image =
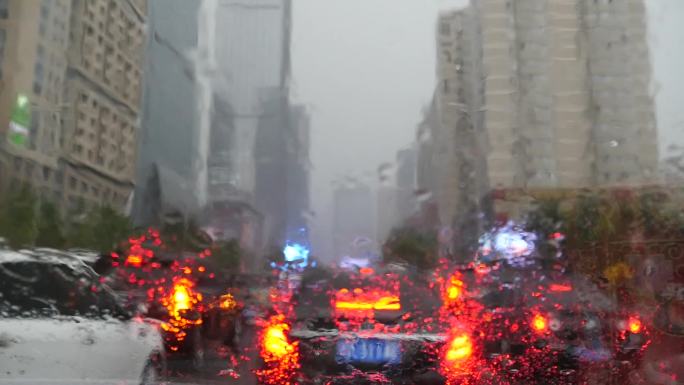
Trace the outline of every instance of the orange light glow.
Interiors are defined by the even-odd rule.
[[[126,259],[125,264],[130,266],[139,267],[141,266],[142,262],[142,257],[138,255],[129,255]]]
[[[471,357],[472,356],[473,348],[472,342],[470,338],[467,334],[463,334],[453,338],[446,353],[445,358],[447,362],[452,364],[458,362],[462,361]]]
[[[642,329],[642,324],[639,318],[635,317],[630,317],[629,321],[628,322],[628,328],[631,333],[636,334],[640,333]]]
[[[187,288],[180,284],[174,285],[174,311],[177,312],[181,310],[187,310],[191,308],[191,302],[189,293]]]
[[[364,275],[371,275],[375,272],[373,268],[365,267],[364,267],[360,269],[359,272]]]
[[[287,330],[287,324],[276,324],[274,325],[270,325],[266,330],[264,337],[264,347],[267,352],[278,358],[282,358],[292,351],[292,347],[287,340],[285,334],[285,330]]]
[[[359,310],[363,311],[376,310],[401,310],[401,305],[399,297],[395,295],[391,295],[387,292],[375,291],[364,292],[361,288],[357,288],[352,291],[356,295],[351,295],[348,289],[340,289],[336,295],[335,308],[339,310]]]
[[[463,281],[456,277],[451,277],[449,284],[446,291],[446,297],[449,302],[456,301],[462,294],[464,285]]]
[[[548,326],[548,323],[545,317],[539,314],[537,314],[533,317],[532,322],[532,326],[534,330],[538,332],[545,332]]]
[[[287,335],[290,329],[283,314],[278,314],[269,318],[260,334],[260,340],[261,350],[260,355],[265,364],[264,368],[255,372],[260,383],[268,385],[291,385],[295,383],[292,380],[299,366],[299,355],[297,342],[289,343]]]
[[[234,309],[237,305],[237,303],[234,298],[231,294],[226,294],[220,297],[220,308],[225,310],[229,310]]]
[[[568,292],[573,290],[571,289],[573,289],[571,285],[553,284],[551,284],[549,288],[552,292]]]

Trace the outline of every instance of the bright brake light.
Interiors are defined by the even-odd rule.
[[[447,288],[446,293],[447,299],[450,301],[455,301],[461,296],[463,289],[464,284],[463,281],[455,277],[452,277]]]
[[[174,310],[176,313],[182,310],[187,310],[191,308],[191,299],[187,288],[181,284],[175,284],[174,287],[173,302],[174,300]]]
[[[361,289],[358,288],[351,292],[347,289],[342,289],[337,292],[335,300],[335,308],[339,310],[363,310],[367,311],[374,310],[401,310],[401,305],[399,297],[385,292],[374,291],[365,292]]]
[[[628,329],[631,333],[636,334],[640,333],[642,329],[642,324],[639,318],[635,316],[629,318],[628,323]]]
[[[473,347],[472,342],[470,338],[467,334],[463,334],[457,336],[452,339],[450,343],[447,351],[445,357],[447,363],[453,364],[462,361],[471,357],[472,355]]]
[[[532,328],[537,332],[541,333],[546,331],[548,327],[548,323],[547,318],[540,314],[536,314],[533,318],[531,324]]]
[[[142,257],[139,255],[130,255],[126,258],[125,263],[125,265],[130,266],[136,267],[140,267],[143,261]]]
[[[292,353],[295,351],[294,345],[289,342],[286,333],[290,328],[289,326],[282,317],[274,317],[265,329],[262,342],[264,353],[278,360],[282,359]]]

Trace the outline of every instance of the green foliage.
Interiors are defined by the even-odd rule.
[[[224,269],[235,270],[239,269],[241,260],[242,251],[237,240],[234,239],[229,241],[220,243],[214,246],[212,255],[219,266]]]
[[[437,255],[436,250],[437,246],[437,242],[434,234],[428,234],[409,227],[395,228],[389,236],[383,248],[383,258],[385,262],[404,262],[421,269],[428,269],[437,265]]]
[[[52,202],[44,201],[40,205],[37,234],[35,245],[41,247],[46,247],[59,249],[64,247],[66,239],[63,234],[63,224],[56,206]]]
[[[180,220],[165,224],[160,231],[162,237],[165,241],[165,247],[170,250],[181,251],[188,251],[199,252],[206,249],[211,246],[211,240],[206,233],[203,232],[193,219],[186,220]]]
[[[71,247],[75,247],[91,249],[101,252],[107,252],[112,250],[116,245],[120,241],[127,238],[131,233],[132,227],[128,218],[120,214],[112,208],[107,206],[101,206],[89,212],[82,222],[72,224],[67,237],[67,245]]]
[[[38,224],[36,219],[37,199],[30,187],[24,185],[20,189],[9,194],[3,204],[0,213],[0,235],[6,239],[10,247],[17,248],[31,246],[36,238],[38,231]]]

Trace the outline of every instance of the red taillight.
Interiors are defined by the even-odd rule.
[[[552,292],[567,292],[572,291],[572,287],[571,285],[555,284],[551,284],[550,287],[549,287]]]
[[[449,344],[448,348],[446,352],[445,359],[449,364],[455,364],[471,357],[473,352],[473,346],[472,342],[470,338],[467,334],[462,334],[453,338]]]
[[[537,332],[541,333],[546,331],[548,327],[548,323],[547,318],[540,314],[536,314],[533,318],[531,324],[532,328]]]
[[[638,317],[634,316],[629,318],[628,323],[628,329],[631,333],[636,334],[640,333],[642,330],[642,323]]]

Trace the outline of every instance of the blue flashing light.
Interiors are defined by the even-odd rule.
[[[298,266],[304,267],[308,264],[308,260],[310,251],[305,245],[294,243],[290,244],[288,243],[283,250],[284,257],[286,262],[297,262]]]

